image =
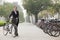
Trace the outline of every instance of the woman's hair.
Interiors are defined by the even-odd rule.
[[[17,9],[17,6],[15,6],[13,7]]]

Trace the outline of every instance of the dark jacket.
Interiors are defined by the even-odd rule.
[[[13,24],[14,22],[17,26],[19,22],[19,13],[20,12],[16,11],[17,14],[14,13],[16,12],[12,11],[9,17],[9,19],[12,15],[13,16],[12,21]],[[17,20],[15,19],[18,18]]]

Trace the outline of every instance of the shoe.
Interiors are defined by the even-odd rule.
[[[9,34],[12,34],[12,32],[9,32]]]
[[[15,36],[17,35],[13,36],[14,38],[18,36]]]
[[[18,34],[15,35],[18,36]]]
[[[19,36],[17,35],[13,36],[14,38]]]

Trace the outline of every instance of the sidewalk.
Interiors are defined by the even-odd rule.
[[[49,35],[44,33],[41,29],[32,24],[28,23],[20,23],[18,28],[19,36],[19,37],[14,38],[10,35],[4,36],[2,33],[2,28],[0,28],[0,40],[60,40],[60,37],[55,37],[49,36]]]

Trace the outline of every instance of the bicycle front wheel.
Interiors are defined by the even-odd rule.
[[[9,27],[7,23],[4,27],[3,25],[3,35],[5,35],[6,36],[9,30],[8,29],[8,28]]]
[[[51,30],[50,31],[50,32],[53,37],[58,37],[60,35],[60,31],[56,31],[58,30],[57,26],[53,26]]]

